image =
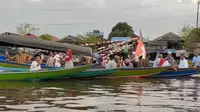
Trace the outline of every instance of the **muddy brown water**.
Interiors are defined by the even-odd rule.
[[[111,79],[93,79],[71,80],[65,80],[42,82],[0,82],[0,111],[11,112],[73,112],[200,112],[200,77],[185,77],[186,78],[152,79]]]

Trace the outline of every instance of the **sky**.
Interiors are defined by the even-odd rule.
[[[139,34],[140,28],[145,38],[154,39],[166,33],[171,32],[178,33],[184,25],[195,25],[196,21],[197,4],[195,0],[1,0],[0,3],[0,32],[16,32],[16,27],[21,23],[27,22],[34,25],[34,27],[40,28],[39,34],[48,33],[52,35],[56,36],[60,38],[64,37],[68,35],[76,35],[81,33],[90,32],[94,30],[99,30],[104,32],[106,39],[113,26],[119,22],[126,22],[133,27],[136,34]]]

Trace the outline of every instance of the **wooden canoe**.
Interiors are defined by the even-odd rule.
[[[21,64],[17,63],[4,60],[0,60],[0,67],[13,68],[30,68],[30,64]],[[46,67],[46,65],[45,64],[41,64],[41,68],[56,68],[54,67]]]
[[[169,69],[165,67],[163,68],[120,68],[120,70],[112,74],[101,77],[99,78],[120,78],[127,77],[138,78],[142,78],[147,76],[151,76],[162,72],[166,70],[167,69]]]
[[[92,67],[92,65],[86,65],[88,66],[83,66],[77,67],[70,69],[63,69],[63,68],[52,70],[41,71],[33,72],[0,72],[0,81],[16,81],[20,80],[18,81],[29,80],[39,80],[52,79],[56,79],[62,77],[68,77],[68,75],[71,76],[71,74],[72,74],[84,71]]]
[[[108,70],[104,69],[91,69],[86,71],[85,71],[77,73],[76,73],[69,75],[68,74],[68,78],[87,78],[96,77],[103,76],[115,73],[116,72],[120,70],[118,69],[106,69]]]
[[[88,69],[88,70],[76,73],[74,73],[69,75],[68,74],[66,78],[88,78],[100,76],[111,74],[115,72],[119,71],[119,69],[106,69],[108,70],[102,69]],[[0,68],[0,71],[4,71],[19,72],[25,72],[29,71],[29,69],[11,68]],[[55,70],[59,68],[54,68],[52,69],[46,69],[49,70]],[[61,77],[59,78],[65,78],[65,76]]]

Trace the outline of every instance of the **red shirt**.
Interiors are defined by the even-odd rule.
[[[162,67],[163,63],[164,65],[165,59],[163,58],[162,57],[159,63],[158,67]]]

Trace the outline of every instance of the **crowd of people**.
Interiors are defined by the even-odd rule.
[[[135,52],[134,52],[126,58],[121,57],[117,55],[111,55],[107,58],[102,59],[102,58],[96,59],[98,60],[93,60],[94,65],[95,64],[99,63],[100,65],[105,67],[106,69],[123,68],[132,68],[151,67],[147,55],[145,59],[142,57],[137,58]],[[32,56],[25,53],[24,52],[23,48],[19,48],[18,50],[18,54],[12,57],[9,54],[6,50],[5,54],[8,58],[9,61],[14,61],[21,64],[31,63],[30,70],[31,71],[36,71],[41,70],[41,65],[44,61],[44,55],[40,55],[38,54],[34,56],[34,60],[30,60],[32,59]],[[65,68],[73,68],[74,66],[74,64],[72,52],[69,48],[64,55],[64,53],[50,52],[48,58],[46,62],[46,67],[61,67],[61,61],[63,62],[64,60],[65,64],[63,64]],[[172,67],[185,68],[189,68],[189,65],[187,60],[184,54],[181,54],[180,56],[180,60],[178,66],[177,65],[171,53],[170,51],[165,59],[162,54],[159,54],[156,58],[153,64],[153,67]],[[195,51],[194,54],[193,61],[192,59],[192,64],[193,68],[195,68],[200,67],[200,56],[198,55],[198,51]],[[82,60],[83,64],[91,64],[91,59],[87,58],[84,58],[84,60]]]
[[[104,59],[102,65],[105,66],[106,69],[123,68],[130,68],[145,67],[149,67],[150,65],[148,61],[148,59],[139,59],[139,61],[136,57],[136,53],[134,51],[132,54],[125,58],[123,57],[121,57],[117,55],[110,55],[109,58]]]
[[[102,65],[104,65],[106,69],[123,68],[129,68],[146,67],[152,67],[149,63],[148,58],[144,59],[141,58],[137,59],[135,53],[134,53],[128,58],[121,58],[118,56],[114,55],[110,55],[110,57],[104,61],[106,62]],[[169,52],[167,56],[167,57],[164,58],[162,54],[158,54],[158,55],[155,60],[153,64],[153,65],[154,68],[159,67],[165,67],[182,68],[188,68],[190,67],[186,58],[183,52],[180,56],[180,60],[178,64],[176,64],[171,52]],[[195,68],[200,67],[200,55],[199,57],[198,52],[197,49],[194,53],[194,56],[192,60],[192,64],[191,67]]]
[[[36,71],[41,70],[41,64],[42,64],[44,59],[44,55],[42,53],[41,55],[37,54],[35,55],[33,60],[31,60],[32,58],[32,56],[25,53],[24,54],[24,49],[22,48],[18,48],[18,54],[17,54],[14,56],[13,57],[9,55],[8,51],[5,52],[5,54],[8,58],[9,61],[16,61],[14,62],[22,64],[31,63],[30,70],[31,71]],[[64,61],[65,63],[64,67],[67,68],[73,68],[74,66],[73,61],[73,57],[72,52],[69,48],[66,52],[66,54],[62,53],[60,53],[54,52],[56,53],[50,52],[48,58],[46,62],[46,67],[61,67],[61,61]]]
[[[167,67],[169,66],[181,68],[188,68],[190,67],[188,63],[188,61],[185,56],[183,52],[180,56],[180,60],[178,66],[176,66],[175,61],[173,57],[170,52],[169,52],[167,57],[165,59],[162,54],[159,54],[155,61],[154,62],[153,67]],[[191,67],[195,68],[200,67],[200,57],[198,51],[199,50],[195,50],[194,52],[194,56],[192,60],[192,64]]]

